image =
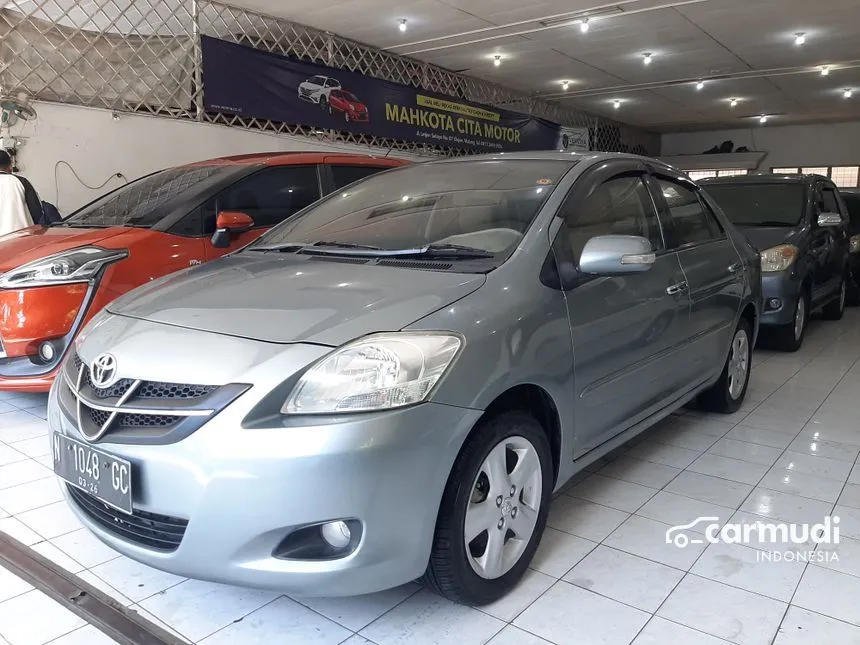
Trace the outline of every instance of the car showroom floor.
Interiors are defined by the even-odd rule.
[[[703,415],[689,410],[647,433],[643,441],[567,488],[553,503],[548,528],[532,568],[515,591],[496,604],[478,609],[457,606],[413,585],[365,597],[346,599],[293,599],[269,593],[186,580],[133,563],[94,540],[66,508],[50,469],[44,396],[0,395],[0,529],[186,640],[207,645],[254,643],[321,645],[341,643],[495,645],[569,644],[712,645],[728,642],[744,644],[860,643],[860,465],[854,465],[860,451],[860,309],[851,309],[839,323],[812,321],[804,347],[796,355],[758,351],[744,409],[729,417]],[[820,523],[829,513],[841,517],[838,560],[825,563],[758,561],[756,552],[774,549],[766,544],[691,544],[683,549],[665,543],[666,529],[708,515],[735,522],[761,520]],[[112,641],[13,575],[0,568],[0,645],[95,644]]]

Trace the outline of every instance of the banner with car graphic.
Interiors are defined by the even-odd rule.
[[[283,122],[486,152],[547,149],[555,149],[561,126],[533,117],[362,75],[358,73],[304,62],[211,37],[202,37],[204,103],[207,111]]]

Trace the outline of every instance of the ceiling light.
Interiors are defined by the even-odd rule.
[[[621,100],[619,99],[615,99],[613,102],[614,107],[615,109],[619,109],[621,106]]]
[[[830,67],[826,65],[822,66],[820,72],[822,76],[825,76],[829,75],[830,71]]]
[[[401,32],[405,32],[407,29],[407,21],[406,19],[402,19],[398,21],[400,22],[398,27]]]
[[[565,80],[563,81],[562,82],[562,89],[563,91],[567,91],[569,86],[569,81]]]
[[[643,54],[643,62],[645,65],[649,65],[652,61],[652,54],[649,52],[647,52]]]
[[[703,80],[699,80],[696,84],[696,89],[700,91],[701,90],[704,88],[705,84]]]
[[[502,57],[500,57],[502,56],[498,54],[494,56],[494,65],[496,66],[500,66]]]
[[[730,107],[736,107],[738,103],[738,99],[737,98],[733,98],[731,99],[730,100]]]
[[[848,99],[852,98],[853,94],[853,89],[849,88],[846,88],[843,93],[843,97],[847,99]]]
[[[577,17],[577,13],[581,14],[585,12],[574,12],[573,15],[569,14],[559,16],[539,21],[539,24],[545,27],[552,28],[567,26],[576,24],[580,24],[580,30],[583,21],[593,17],[598,17],[602,18],[611,15],[623,13],[622,7],[618,6],[614,6],[601,9],[588,11],[588,18],[582,17]]]
[[[768,118],[768,116],[763,114],[759,118],[759,122],[763,124],[767,122]]]
[[[795,38],[794,43],[796,46],[800,46],[806,43],[806,36],[804,32],[799,32],[795,34]]]
[[[581,20],[580,25],[580,29],[581,33],[585,33],[588,32],[590,26],[589,23],[589,19],[590,18],[586,17]]]

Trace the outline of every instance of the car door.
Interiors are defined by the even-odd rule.
[[[641,163],[625,161],[601,165],[595,172],[578,180],[560,211],[564,222],[554,246],[557,262],[572,261],[577,266],[584,246],[589,239],[600,235],[621,234],[642,236],[650,240],[658,258],[647,272],[620,276],[590,276],[583,274],[574,286],[565,291],[574,353],[575,385],[575,457],[583,454],[652,413],[681,386],[682,376],[678,374],[676,351],[686,336],[689,319],[689,303],[686,293],[670,293],[672,286],[684,281],[676,254],[664,252],[664,243],[654,204],[644,181],[645,171]]]
[[[715,366],[722,366],[744,294],[744,265],[732,241],[697,186],[681,175],[674,176],[657,172],[653,180],[654,196],[666,225],[669,248],[676,250],[685,277],[683,287],[689,294],[691,305],[689,348],[684,352],[688,363],[686,367],[695,385],[712,376]]]
[[[847,242],[846,227],[819,227],[817,223],[818,215],[825,213],[832,213],[839,214],[847,224],[847,214],[835,187],[827,182],[819,181],[816,187],[816,215],[813,219],[813,226],[815,230],[814,238],[818,252],[818,269],[819,273],[813,296],[815,302],[836,292],[839,288],[844,271]]]
[[[320,168],[314,164],[304,165],[289,165],[268,167],[241,180],[220,193],[203,207],[204,235],[214,234],[217,213],[225,211],[235,211],[247,214],[254,220],[255,227],[247,232],[232,236],[229,247],[219,248],[207,244],[207,259],[213,259],[240,248],[254,240],[266,231],[319,199],[322,195]]]

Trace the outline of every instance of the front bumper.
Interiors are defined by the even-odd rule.
[[[270,422],[268,427],[242,428],[242,420],[273,388],[249,377],[260,368],[245,369],[245,381],[256,385],[189,437],[175,444],[150,446],[111,444],[108,436],[98,447],[129,460],[134,472],[134,510],[188,520],[179,547],[170,552],[145,547],[103,527],[70,498],[69,504],[87,527],[109,546],[140,562],[182,576],[304,595],[351,595],[373,592],[402,584],[422,575],[428,563],[439,505],[450,470],[464,440],[482,412],[432,403],[392,411],[343,416],[307,417]],[[335,559],[280,559],[272,553],[287,535],[300,527],[341,519],[356,519],[362,523],[361,541],[348,556]],[[280,371],[279,380],[307,364],[312,354],[324,355],[328,349],[301,345],[281,346],[209,335],[233,346],[238,355],[280,355],[266,360],[268,374],[275,363],[292,371]],[[49,405],[50,428],[81,440],[73,421],[64,416],[56,401],[57,380]],[[165,332],[172,337],[169,346],[186,344],[185,354],[207,351],[199,333],[175,328]],[[122,363],[125,353],[122,343],[112,351]],[[193,333],[199,351],[185,343]],[[137,321],[136,326],[153,328],[152,324]],[[91,360],[85,342],[81,352]]]
[[[792,324],[794,320],[794,315],[797,302],[802,293],[802,283],[799,276],[789,271],[762,274],[762,291],[764,304],[760,322],[764,332],[769,327],[774,327]],[[775,308],[769,305],[775,299],[780,301],[779,307]]]

